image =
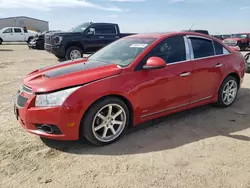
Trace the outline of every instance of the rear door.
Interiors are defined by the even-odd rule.
[[[14,28],[14,34],[13,34],[15,41],[25,41],[25,36],[21,29],[19,28]]]
[[[191,103],[209,99],[213,97],[216,92],[219,85],[221,81],[223,76],[223,72],[226,61],[225,60],[225,56],[229,54],[227,50],[223,48],[223,46],[217,42],[210,39],[198,36],[188,36],[188,40],[192,50],[191,56],[193,69],[192,74],[191,98]]]

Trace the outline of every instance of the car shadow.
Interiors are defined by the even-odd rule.
[[[244,141],[250,141],[250,138],[237,132],[250,128],[250,116],[246,114],[250,114],[250,90],[245,88],[240,90],[237,100],[231,107],[223,109],[214,107],[212,105],[208,105],[185,111],[160,118],[147,122],[133,128],[129,129],[123,138],[114,143],[113,144],[101,147],[91,145],[86,141],[61,141],[42,139],[43,142],[48,146],[54,149],[69,153],[85,155],[89,154],[96,155],[131,155],[135,154],[153,152],[172,149],[191,143],[200,141],[212,137],[221,136]]]
[[[10,49],[0,49],[0,51],[5,51],[8,52],[6,51],[12,52],[14,50]]]

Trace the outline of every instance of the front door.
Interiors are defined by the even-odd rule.
[[[137,102],[138,100],[141,112],[141,117],[148,117],[159,113],[164,112],[177,108],[188,105],[190,99],[191,77],[192,68],[191,63],[187,58],[186,53],[186,49],[183,36],[180,35],[176,36],[170,37],[159,43],[143,60],[136,68],[135,73],[137,78],[141,84],[140,85],[137,92]],[[159,57],[165,60],[167,64],[166,68],[151,70],[143,70],[142,66],[146,63],[147,59],[154,56],[155,57]]]
[[[114,41],[118,39],[119,39],[119,35],[117,33],[116,26],[113,24],[95,24],[88,30],[92,30],[94,34],[90,35],[86,35],[88,36],[84,39],[86,44],[87,51],[94,52],[100,49]],[[88,31],[87,32],[88,34]]]
[[[225,58],[229,53],[222,45],[215,41],[209,39],[192,36],[193,37],[188,37],[193,49],[192,68],[193,66],[192,76],[191,99],[190,103],[200,101],[212,98],[215,95],[223,76],[223,71],[224,63],[226,62]]]
[[[13,29],[12,28],[8,28],[4,30],[2,34],[3,38],[3,41],[8,42],[16,41],[15,40],[13,33]]]

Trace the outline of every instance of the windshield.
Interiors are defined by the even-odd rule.
[[[82,24],[77,26],[71,29],[70,32],[82,32],[91,24],[89,23],[84,23]]]
[[[125,38],[116,41],[105,47],[100,50],[91,56],[90,55],[89,60],[93,60],[102,61],[104,62],[116,64],[122,66],[127,66],[133,62],[135,58],[139,56],[146,48],[156,40],[156,38]]]
[[[246,38],[248,36],[245,34],[235,34],[231,35],[231,38]]]

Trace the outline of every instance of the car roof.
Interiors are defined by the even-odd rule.
[[[190,32],[182,31],[180,32],[172,32],[156,33],[145,33],[132,35],[125,37],[128,38],[154,38],[158,39],[165,38],[169,36],[180,35],[192,35],[204,37],[212,39],[210,38],[213,38],[209,35],[204,34],[195,32]]]

